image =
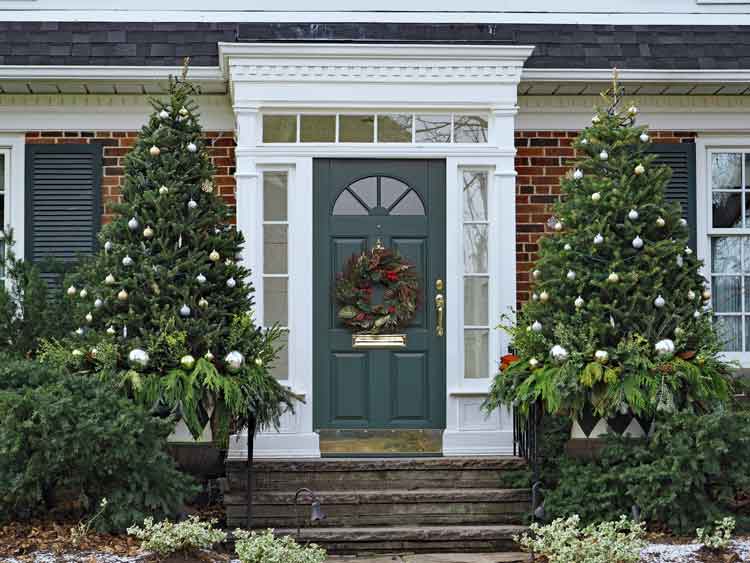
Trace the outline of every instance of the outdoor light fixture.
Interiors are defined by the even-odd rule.
[[[322,512],[320,500],[314,492],[307,488],[301,488],[296,491],[294,502],[297,519],[297,536],[299,540],[301,532],[301,520],[299,516],[298,503],[300,495],[304,493],[308,494],[311,498],[311,505],[310,522],[315,523],[326,519],[326,515]]]

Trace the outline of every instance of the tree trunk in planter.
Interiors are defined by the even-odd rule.
[[[566,443],[565,451],[568,456],[579,459],[596,459],[604,445],[603,435],[610,434],[638,439],[645,438],[650,432],[652,421],[636,416],[630,412],[605,419],[595,415],[592,407],[588,404],[579,418],[573,421],[570,440]]]

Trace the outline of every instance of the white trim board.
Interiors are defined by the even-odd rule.
[[[5,218],[0,217],[3,222],[3,228],[9,227],[13,230],[15,242],[14,251],[17,256],[22,258],[25,254],[24,240],[25,236],[25,138],[23,134],[6,134],[0,133],[0,148],[9,158],[5,165],[10,168],[8,177],[10,182],[5,191],[5,205],[8,216],[8,223],[5,225]]]

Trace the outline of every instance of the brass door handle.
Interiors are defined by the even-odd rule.
[[[440,293],[436,295],[435,300],[437,319],[436,334],[441,337],[444,336],[444,320],[445,300],[444,295]]]

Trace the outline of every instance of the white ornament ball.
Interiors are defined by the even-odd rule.
[[[122,260],[123,267],[124,266],[129,267],[133,265],[133,259],[128,255],[126,255]]]
[[[573,176],[575,180],[579,180],[583,178],[584,174],[580,169],[576,169],[574,172]]]
[[[554,224],[554,230],[558,232],[562,231],[563,227],[563,226],[562,222],[559,222],[559,221]]]
[[[159,147],[154,145],[149,150],[150,155],[155,157],[160,155],[160,151],[161,152]]]
[[[576,274],[574,271],[570,270],[569,270],[566,275],[566,278],[571,281],[575,280],[576,278]]]
[[[128,222],[128,228],[133,231],[134,231],[139,228],[139,223],[135,217],[132,217]]]
[[[263,360],[260,358],[256,358],[254,361],[255,365],[259,367],[262,367],[263,365]]]
[[[197,202],[192,199],[191,198],[187,204],[187,207],[192,210],[192,209],[196,209],[198,206]]]
[[[628,113],[632,116],[637,115],[638,111],[639,111],[637,107],[636,106],[632,106],[628,109]]]
[[[601,364],[605,364],[608,362],[609,358],[609,353],[605,350],[599,350],[595,351],[594,357],[597,362]]]
[[[179,310],[179,314],[183,317],[187,317],[191,314],[191,310],[189,306],[187,304],[183,304]]]
[[[95,347],[93,347],[90,352],[91,356],[95,359],[98,354],[98,349]]]
[[[204,354],[204,358],[209,361],[213,361],[215,358],[214,354],[209,350]]]
[[[580,142],[581,142],[581,144],[585,146],[586,145],[588,145],[588,140],[587,138],[583,138]]]
[[[537,367],[539,365],[539,361],[535,358],[530,358],[529,363],[529,365],[532,369]]]
[[[543,302],[543,303],[548,301],[550,296],[549,297],[549,293],[546,291],[542,291],[539,296],[540,301]]]
[[[89,323],[93,322],[93,316],[90,312],[85,315],[85,319],[87,323]]]
[[[635,175],[641,175],[645,173],[645,168],[642,164],[638,164],[635,168],[634,171]]]
[[[192,355],[187,355],[181,356],[180,363],[183,369],[189,370],[193,369],[193,368],[195,364],[195,359]]]
[[[701,316],[701,312],[697,310],[693,313],[693,317],[696,319],[699,319]]]
[[[77,292],[77,288],[76,287],[71,285],[67,290],[67,295],[73,297],[71,296],[75,296]]]
[[[141,349],[137,348],[130,351],[128,355],[128,361],[132,367],[140,368],[144,368],[148,366],[149,360],[149,356],[147,352]]]
[[[645,132],[640,135],[640,140],[645,143],[649,141],[650,139],[649,135]]]
[[[682,218],[679,221],[680,225],[683,227],[687,227],[688,225],[688,223],[686,219]]]
[[[114,276],[110,273],[105,277],[105,281],[104,279],[106,285],[113,285],[115,282],[116,281]]]
[[[235,350],[228,353],[224,360],[226,364],[229,371],[235,372],[240,370],[243,366],[245,361],[243,354],[240,352]]]
[[[201,285],[205,284],[205,283],[207,280],[205,276],[201,273],[199,273],[196,277],[196,281]]]
[[[111,251],[113,247],[113,245],[111,241],[106,241],[104,245],[104,250],[107,252]]]
[[[601,197],[601,194],[598,192],[594,192],[591,196],[591,200],[594,202],[596,202],[600,201]]]
[[[201,298],[198,303],[199,307],[204,308],[208,307],[208,302],[205,298]]]
[[[592,123],[596,124],[600,122],[601,121],[598,115],[594,115],[591,120],[592,122]]]
[[[611,273],[610,273],[607,279],[609,283],[618,283],[619,281],[619,276],[617,273],[613,272]]]
[[[235,287],[236,287],[236,280],[232,277],[230,277],[226,282],[227,287],[231,289]]]
[[[220,260],[220,256],[219,252],[214,249],[209,255],[209,259],[213,262],[217,262]]]
[[[97,309],[101,308],[103,305],[103,301],[101,298],[97,298],[94,302],[94,307]]]
[[[532,293],[532,301],[538,301],[539,299],[539,295],[536,293]]]
[[[88,295],[88,293],[86,289],[84,287],[79,293],[79,297],[85,299]]]
[[[676,257],[676,263],[678,267],[682,267],[684,263],[684,260],[681,254]]]
[[[693,251],[692,248],[686,246],[684,251],[686,255],[692,255]]]
[[[662,217],[658,217],[656,220],[656,225],[659,227],[664,227],[666,223],[664,219]]]
[[[541,275],[541,271],[539,269],[535,269],[532,273],[533,278],[536,280],[540,279]]]
[[[702,297],[704,301],[706,301],[710,300],[711,296],[711,294],[710,290],[707,289],[702,292]]]
[[[164,120],[168,119],[170,116],[168,112],[166,110],[162,109],[159,113],[159,117]]]
[[[154,235],[154,230],[149,226],[148,226],[144,229],[143,233],[143,237],[147,239],[151,239]]]
[[[553,360],[557,362],[563,362],[568,359],[569,354],[567,350],[563,347],[559,345],[555,345],[550,349],[550,354]]]
[[[194,142],[193,144],[192,142],[187,145],[187,150],[192,153],[194,153],[197,151],[197,147]]]
[[[167,186],[163,185],[161,185],[158,191],[160,195],[162,195],[167,194],[169,190],[168,190]]]
[[[696,294],[693,290],[689,290],[687,294],[688,299],[691,301],[695,299],[696,298]]]
[[[655,349],[656,353],[660,356],[670,356],[674,354],[675,348],[674,342],[670,339],[663,339],[655,344]]]
[[[643,240],[638,236],[636,236],[632,241],[632,245],[634,249],[639,249],[643,248],[644,244]]]
[[[568,243],[567,242],[564,246],[564,250],[568,251],[572,250],[572,246]]]
[[[106,333],[110,335],[114,335],[116,332],[113,326],[109,326],[106,331]]]
[[[666,302],[664,298],[660,295],[658,295],[656,299],[655,297],[654,303],[654,307],[661,308],[665,306]]]
[[[77,330],[76,328],[75,334],[79,336],[83,336],[84,334],[84,329],[80,327]]]
[[[606,150],[602,150],[599,155],[600,160],[606,161],[607,159],[608,161],[609,156],[608,152]]]
[[[127,291],[123,288],[118,294],[117,296],[118,300],[122,301],[123,302],[127,301],[129,296]]]
[[[593,242],[595,245],[599,245],[603,243],[604,242],[604,238],[600,233],[596,233],[598,234],[594,237]]]
[[[639,214],[635,209],[631,209],[628,214],[628,218],[633,221],[637,220],[639,218]]]
[[[75,357],[81,357],[83,356],[83,352],[82,351],[78,349],[74,349],[71,354]]]
[[[541,323],[538,321],[533,321],[535,322],[531,325],[532,331],[537,332],[541,332],[543,328]]]
[[[576,308],[580,308],[583,307],[584,303],[585,303],[583,298],[580,296],[579,296],[575,299],[574,304]]]
[[[188,111],[185,107],[182,107],[179,111],[180,115],[184,116],[183,117],[188,115],[189,112]]]

